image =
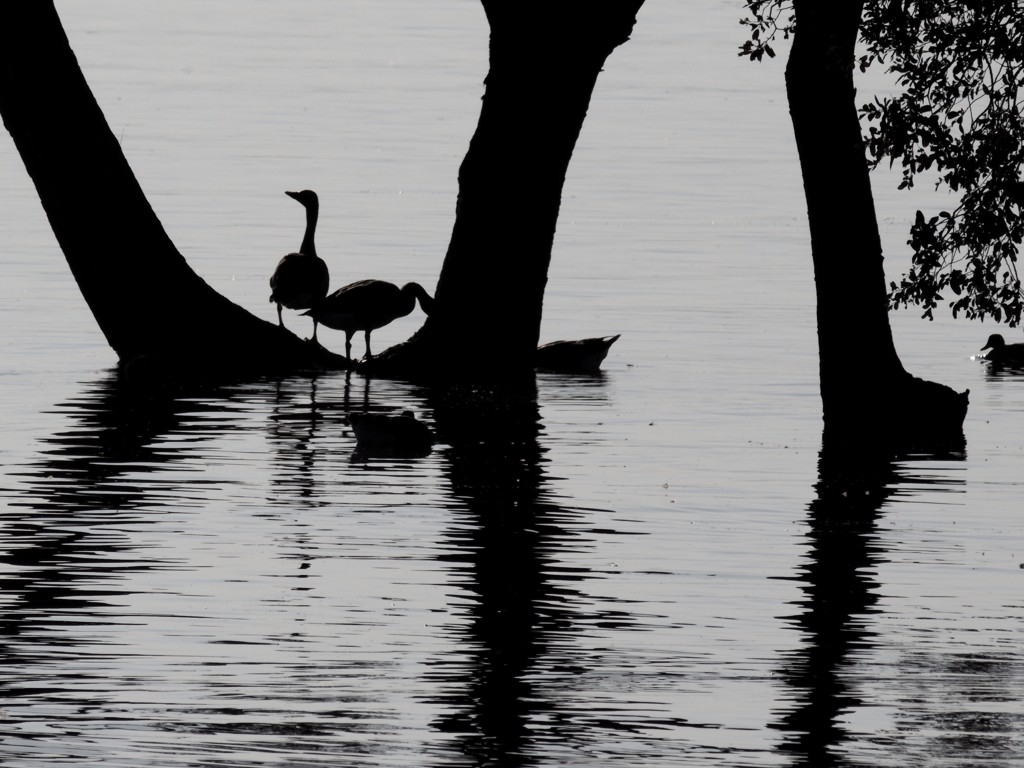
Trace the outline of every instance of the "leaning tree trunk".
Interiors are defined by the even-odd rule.
[[[309,367],[341,367],[347,362],[244,310],[215,291],[192,270],[170,240],[145,197],[82,74],[51,0],[8,0],[0,6],[0,112],[34,183],[61,249],[96,320],[123,365],[147,361],[161,372],[241,373]]]
[[[461,168],[454,229],[437,287],[435,307],[423,328],[411,341],[383,353],[375,363],[380,370],[434,370],[456,375],[531,372],[540,329],[543,299],[565,174],[589,105],[595,82],[608,55],[628,38],[643,0],[572,0],[512,3],[504,0],[482,0],[491,29],[489,71],[478,125]]]
[[[787,91],[807,200],[816,288],[821,392],[826,436],[870,440],[911,439],[925,431],[942,435],[959,432],[967,409],[967,393],[958,394],[947,387],[917,379],[908,374],[897,356],[890,327],[881,244],[856,104],[853,71],[863,0],[795,0],[796,26],[786,74]]]

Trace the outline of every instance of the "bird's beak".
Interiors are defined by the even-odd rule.
[[[298,197],[299,193],[297,192],[290,191],[286,191],[285,194],[294,199],[298,200]]]

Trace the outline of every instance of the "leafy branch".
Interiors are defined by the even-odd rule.
[[[754,61],[761,61],[766,54],[770,59],[776,56],[771,44],[780,34],[784,40],[790,38],[795,22],[791,0],[746,0],[745,5],[748,15],[740,20],[740,24],[748,28],[748,38],[740,48],[740,55],[746,56]]]
[[[919,211],[910,232],[911,269],[891,286],[890,305],[894,308],[918,305],[929,319],[947,291],[956,297],[948,303],[954,315],[1020,324],[1024,301],[1017,265],[1018,252],[1024,236],[1024,9],[1018,0],[866,0],[860,30],[864,52],[858,61],[861,72],[877,64],[895,75],[900,93],[890,97],[873,99],[860,108],[868,159],[873,168],[885,161],[902,169],[901,188],[910,188],[924,174],[959,197],[957,207],[928,217]],[[747,17],[740,22],[749,29],[749,39],[740,47],[740,54],[755,60],[773,56],[772,40],[792,33],[792,0],[746,0]]]
[[[901,94],[864,105],[860,112],[867,125],[866,146],[873,166],[888,158],[890,165],[900,162],[902,173],[901,188],[912,187],[920,173],[935,173],[937,189],[944,187],[960,196],[958,207],[927,218],[919,211],[911,231],[912,269],[891,287],[891,306],[920,305],[929,319],[947,289],[957,297],[949,303],[954,315],[1019,324],[1024,304],[1016,261],[1024,230],[1024,184],[1020,175],[1024,160],[1024,117],[1021,98],[1024,48],[1024,13],[1017,0],[976,0],[972,2],[890,0],[867,4],[861,31],[867,49],[860,66],[877,61],[896,74]]]

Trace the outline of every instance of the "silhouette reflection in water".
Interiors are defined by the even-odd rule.
[[[870,617],[878,611],[879,585],[873,576],[887,556],[878,544],[877,525],[883,505],[904,484],[925,484],[929,479],[911,475],[891,453],[851,450],[825,445],[820,454],[816,498],[808,505],[808,554],[797,580],[803,583],[804,600],[799,603],[802,612],[787,619],[802,633],[802,646],[783,665],[780,676],[792,689],[795,705],[771,725],[787,734],[780,749],[796,758],[795,765],[814,767],[848,765],[841,753],[848,736],[841,723],[844,716],[864,704],[846,674],[875,642]],[[963,462],[965,447],[962,441],[933,450],[927,458]]]
[[[50,707],[69,728],[47,731],[46,753],[64,758],[89,738],[124,749],[169,748],[172,732],[193,734],[196,745],[277,752],[301,728],[315,751],[368,737],[378,745],[395,738],[397,686],[425,706],[443,765],[461,759],[480,765],[532,765],[564,750],[588,749],[677,725],[654,704],[638,704],[620,691],[631,658],[607,646],[607,632],[648,630],[622,600],[579,588],[603,576],[573,563],[593,545],[586,523],[590,513],[561,506],[545,487],[545,460],[535,383],[496,392],[464,389],[424,392],[408,385],[337,375],[262,381],[197,391],[136,389],[111,373],[61,410],[69,421],[22,474],[24,487],[12,497],[25,513],[3,521],[10,576],[7,580],[3,651],[16,693],[8,699],[8,723],[38,724],[35,706]],[[402,666],[359,637],[387,638],[394,617],[336,584],[323,587],[326,573],[372,578],[375,558],[386,572],[405,567],[392,556],[440,562],[440,593],[424,602],[449,612],[438,633],[406,636],[408,660],[425,659],[409,679],[391,673]],[[348,410],[383,411],[410,406],[428,414],[439,442],[430,457],[350,463],[355,440],[343,425]],[[436,540],[412,540],[417,534],[387,529],[402,505],[414,508]],[[175,573],[125,580],[137,589],[157,588],[154,598],[118,588],[118,575],[131,570],[173,569]],[[594,400],[604,383],[598,378],[557,390],[556,398]],[[218,461],[247,462],[236,495]],[[140,699],[111,689],[142,674]],[[274,499],[261,498],[267,491],[250,470],[267,470]],[[429,469],[440,472],[439,485],[422,490]],[[111,724],[132,717],[132,730]],[[438,640],[436,653],[417,645]]]
[[[4,609],[0,618],[0,655],[7,671],[2,682],[5,692],[3,721],[10,725],[40,717],[76,731],[73,719],[64,721],[61,714],[100,710],[107,704],[109,680],[78,649],[111,643],[102,633],[89,629],[111,620],[112,606],[130,592],[117,585],[127,575],[174,568],[178,565],[139,548],[127,530],[145,525],[156,508],[182,502],[145,478],[153,469],[175,465],[182,459],[167,436],[185,429],[195,442],[225,431],[215,417],[218,411],[200,403],[124,387],[114,372],[84,388],[82,396],[55,409],[70,416],[72,425],[43,440],[38,459],[18,473],[23,487],[5,497],[0,562],[7,576],[0,580]],[[60,739],[62,729],[29,727],[18,732],[25,742]],[[111,656],[125,652],[111,645]]]
[[[317,493],[315,473],[316,456],[313,441],[325,417],[318,399],[318,378],[314,376],[307,382],[296,379],[281,379],[274,384],[274,399],[267,423],[269,440],[276,452],[271,483],[276,496],[285,496],[291,501],[315,505]]]
[[[985,379],[989,382],[996,382],[1001,380],[1018,379],[1024,378],[1024,362],[1019,362],[1013,361],[1007,362],[1003,361],[983,360],[981,361],[985,368]]]
[[[274,451],[271,481],[272,496],[267,502],[277,505],[319,506],[325,504],[323,482],[324,446],[317,442],[325,437],[340,436],[347,431],[346,413],[354,407],[367,408],[370,402],[370,380],[361,380],[357,402],[353,395],[352,372],[330,376],[292,377],[273,382],[274,392],[267,427],[269,440]]]
[[[565,565],[566,555],[588,543],[574,531],[585,529],[584,512],[561,506],[545,489],[545,460],[535,382],[531,380],[523,385],[439,388],[424,391],[424,409],[432,415],[442,473],[447,483],[447,532],[440,557],[455,574],[460,588],[449,607],[457,620],[449,626],[458,652],[434,660],[429,676],[430,688],[449,692],[429,702],[447,712],[433,723],[436,729],[454,736],[456,748],[474,764],[526,765],[556,742],[562,748],[607,740],[611,734],[679,724],[638,712],[605,716],[591,708],[581,712],[575,692],[588,667],[605,662],[582,653],[575,641],[593,625],[605,632],[623,628],[642,629],[627,610],[593,608],[593,600],[571,586],[591,576],[588,570]],[[355,404],[347,388],[340,408],[321,393],[336,379],[328,376],[316,390],[317,405],[312,409],[301,386],[292,383],[275,408],[275,440],[281,467],[291,466],[305,450],[317,462],[312,443],[321,430],[334,428],[343,410],[387,412],[387,382],[365,380],[362,403]],[[604,381],[598,377],[558,389],[557,397],[593,399]],[[377,457],[376,467],[398,469],[403,459],[383,460]],[[291,484],[316,475],[285,471]],[[357,449],[351,454],[354,462],[369,458]],[[308,494],[315,504],[319,492]]]
[[[449,446],[443,451],[453,504],[447,560],[458,564],[469,600],[453,607],[466,621],[451,628],[463,636],[458,657],[438,659],[434,673],[440,687],[453,692],[440,700],[451,712],[434,723],[438,729],[458,734],[458,749],[476,765],[530,765],[555,744],[566,750],[609,739],[609,733],[661,727],[664,723],[621,712],[604,718],[599,707],[580,710],[578,695],[579,680],[605,661],[582,651],[576,642],[592,625],[607,630],[638,627],[632,614],[614,609],[599,610],[572,585],[592,577],[588,570],[564,565],[565,555],[587,543],[577,535],[584,512],[559,506],[544,488],[544,453],[535,391],[532,380],[528,386],[484,393],[467,387],[434,394],[433,403],[439,440]]]
[[[178,463],[182,457],[167,436],[186,431],[190,441],[199,442],[223,433],[222,409],[191,397],[184,391],[155,391],[125,385],[115,371],[85,389],[82,397],[58,408],[73,415],[75,426],[45,439],[40,462],[26,473],[31,479],[30,501],[16,501],[15,504],[26,504],[37,512],[50,512],[60,516],[96,509],[131,510],[144,503],[151,506],[165,503],[159,495],[147,494],[142,485],[125,479],[137,473],[146,473],[159,466]]]

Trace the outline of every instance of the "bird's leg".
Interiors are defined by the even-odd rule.
[[[370,337],[371,331],[366,329],[365,333],[366,355],[366,359],[368,360],[372,358],[370,347]]]
[[[345,340],[346,357],[351,361],[351,340],[353,333],[349,331],[346,331],[346,342]]]
[[[279,323],[279,326],[283,328],[282,309],[282,304],[278,302],[277,305],[277,311]]]
[[[318,322],[315,318],[313,321],[313,334],[311,339],[313,343],[319,345],[317,338],[317,332]]]

